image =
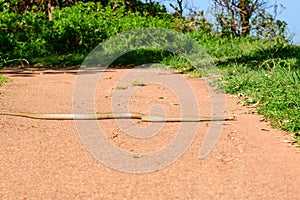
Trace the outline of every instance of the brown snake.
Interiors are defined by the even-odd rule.
[[[138,119],[142,121],[143,122],[190,122],[213,121],[229,121],[236,120],[236,116],[226,117],[209,117],[205,116],[191,117],[169,117],[153,116],[149,116],[139,113],[99,113],[93,114],[95,113],[77,114],[48,114],[28,113],[6,112],[0,112],[0,115],[4,115],[15,116],[30,118],[34,119],[55,120],[90,120],[113,119]]]

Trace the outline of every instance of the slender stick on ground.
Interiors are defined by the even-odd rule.
[[[95,113],[77,114],[57,114],[35,113],[24,113],[4,112],[0,112],[0,115],[16,116],[30,118],[34,119],[53,120],[92,120],[115,119],[139,119],[143,122],[190,122],[213,121],[231,121],[236,120],[236,116],[224,117],[210,117],[206,116],[186,117],[173,117],[151,116],[147,116],[143,114],[139,113],[99,113],[93,114]]]

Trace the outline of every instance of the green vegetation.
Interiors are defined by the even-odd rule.
[[[32,64],[36,63],[40,63],[47,66],[54,65],[79,65],[87,54],[100,43],[106,39],[121,32],[128,30],[145,27],[170,27],[176,25],[171,15],[152,16],[145,11],[144,13],[127,11],[125,3],[117,2],[111,3],[108,7],[103,7],[100,2],[96,3],[89,2],[87,3],[77,2],[79,3],[71,7],[64,7],[60,10],[58,7],[52,12],[52,21],[48,20],[45,12],[35,12],[34,8],[30,11],[25,10],[22,14],[11,12],[11,7],[4,3],[2,12],[0,12],[0,52],[2,52],[3,56],[9,59],[24,58]]]
[[[249,99],[244,102],[247,104],[256,104],[258,113],[264,115],[266,120],[269,120],[273,126],[289,132],[295,135],[295,140],[300,146],[300,53],[300,46],[294,46],[289,44],[283,38],[279,37],[274,40],[264,40],[247,37],[243,38],[235,37],[227,37],[209,36],[206,34],[194,32],[189,34],[202,45],[213,58],[216,65],[223,76],[223,82],[226,93],[234,94],[241,93]],[[177,66],[180,66],[180,63],[187,68],[187,63],[176,58],[169,59],[177,61]]]
[[[265,38],[245,36],[229,33],[223,34],[224,30],[219,33],[204,18],[187,20],[165,12],[165,9],[157,4],[143,4],[138,1],[129,1],[134,3],[129,6],[122,1],[107,2],[108,6],[104,6],[100,3],[89,2],[85,3],[79,2],[75,5],[65,6],[60,10],[57,6],[51,14],[52,20],[50,21],[44,7],[40,9],[34,5],[28,9],[17,9],[17,2],[13,6],[4,0],[0,0],[0,66],[13,65],[28,65],[61,66],[80,65],[90,51],[100,43],[113,36],[124,31],[145,27],[158,27],[172,29],[185,33],[199,43],[210,55],[223,76],[223,81],[226,92],[234,94],[243,93],[248,99],[245,103],[256,104],[258,113],[264,115],[266,120],[270,120],[273,126],[280,128],[295,135],[295,140],[300,144],[300,47],[291,45],[282,34],[285,26],[274,30],[271,37]],[[156,62],[187,72],[198,72],[192,65],[183,58],[159,49],[138,49],[120,57],[111,65],[127,65],[132,64],[137,65]],[[136,82],[131,85],[142,86],[143,83]],[[119,86],[115,89],[125,89],[129,86]],[[0,74],[0,84],[5,80]],[[273,21],[270,22],[271,29]]]
[[[300,77],[299,69],[288,69],[281,67],[280,61],[274,60],[274,67],[270,69],[260,69],[250,70],[245,67],[236,65],[233,69],[228,69],[224,70],[226,74],[224,77],[227,92],[234,93],[241,92],[247,96],[253,98],[247,103],[259,103],[258,113],[264,115],[266,119],[271,120],[273,126],[278,127],[292,133],[299,133],[300,129]]]
[[[5,82],[8,80],[2,76],[4,75],[0,74],[0,86]]]
[[[128,86],[118,86],[114,89],[119,90],[124,90],[128,89]]]
[[[285,46],[279,49],[273,47],[269,47],[259,51],[257,51],[248,57],[244,54],[243,57],[238,57],[239,61],[235,60],[224,63],[221,69],[224,76],[224,80],[226,91],[232,93],[238,93],[240,92],[249,97],[253,98],[251,103],[258,103],[258,113],[264,115],[266,119],[270,120],[273,126],[278,127],[292,133],[299,134],[300,130],[300,59],[300,47]],[[278,55],[271,55],[275,52],[278,51]],[[266,57],[263,56],[264,52],[268,52]],[[298,136],[298,145],[300,140]]]
[[[134,80],[131,84],[131,86],[146,86],[146,83],[144,83],[138,80]]]

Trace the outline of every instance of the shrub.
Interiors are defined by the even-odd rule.
[[[6,57],[10,59],[15,58],[25,58],[31,62],[40,57],[47,57],[56,55],[80,53],[86,54],[101,42],[109,37],[121,32],[132,29],[144,27],[163,27],[168,28],[175,23],[171,16],[167,15],[152,16],[146,12],[137,12],[127,11],[125,3],[119,2],[113,3],[105,8],[99,3],[87,2],[87,3],[78,2],[78,4],[69,7],[65,7],[61,10],[57,7],[52,14],[54,20],[48,21],[45,12],[25,11],[21,14],[10,12],[9,6],[0,13],[0,52]]]

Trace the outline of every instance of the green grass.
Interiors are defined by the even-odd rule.
[[[146,86],[146,83],[144,83],[138,80],[134,80],[131,84],[131,86]]]
[[[264,115],[265,119],[270,121],[272,126],[286,131],[294,135],[295,143],[300,144],[300,54],[300,47],[291,45],[287,43],[280,38],[274,41],[267,41],[249,38],[219,38],[218,40],[212,38],[205,41],[202,46],[206,46],[207,50],[213,58],[223,77],[223,82],[226,92],[233,94],[242,93],[252,100],[244,103],[252,104],[256,103],[258,106],[257,113]]]
[[[257,104],[257,113],[264,116],[266,120],[270,121],[272,126],[283,130],[295,136],[293,141],[300,146],[300,46],[294,46],[289,44],[281,38],[273,40],[263,40],[252,38],[243,38],[210,36],[206,34],[194,32],[188,34],[193,38],[210,54],[222,76],[224,88],[227,93],[234,94],[243,93],[249,100],[245,100],[245,104]],[[176,69],[182,69],[185,73],[194,69],[186,60],[176,57],[165,58],[164,63]]]
[[[286,68],[282,67],[280,61],[275,62],[276,66],[270,69],[251,69],[237,65],[231,68],[224,68],[222,71],[226,92],[231,93],[242,93],[246,96],[252,98],[252,102],[245,102],[249,104],[254,103],[258,103],[258,113],[264,115],[266,120],[270,120],[272,125],[273,126],[289,132],[296,135],[300,133],[300,74],[299,70]],[[295,137],[298,143],[300,142],[299,138]]]
[[[56,67],[69,66],[80,66],[88,54],[82,53],[70,53],[68,54],[64,54],[60,55],[54,54],[50,56],[46,57],[38,57],[34,58],[31,60],[31,64],[39,64],[42,66]]]
[[[124,90],[128,89],[128,86],[118,86],[114,89],[119,90]]]
[[[7,81],[7,78],[3,77],[2,73],[1,75],[0,73],[0,86],[4,84],[3,83]]]

